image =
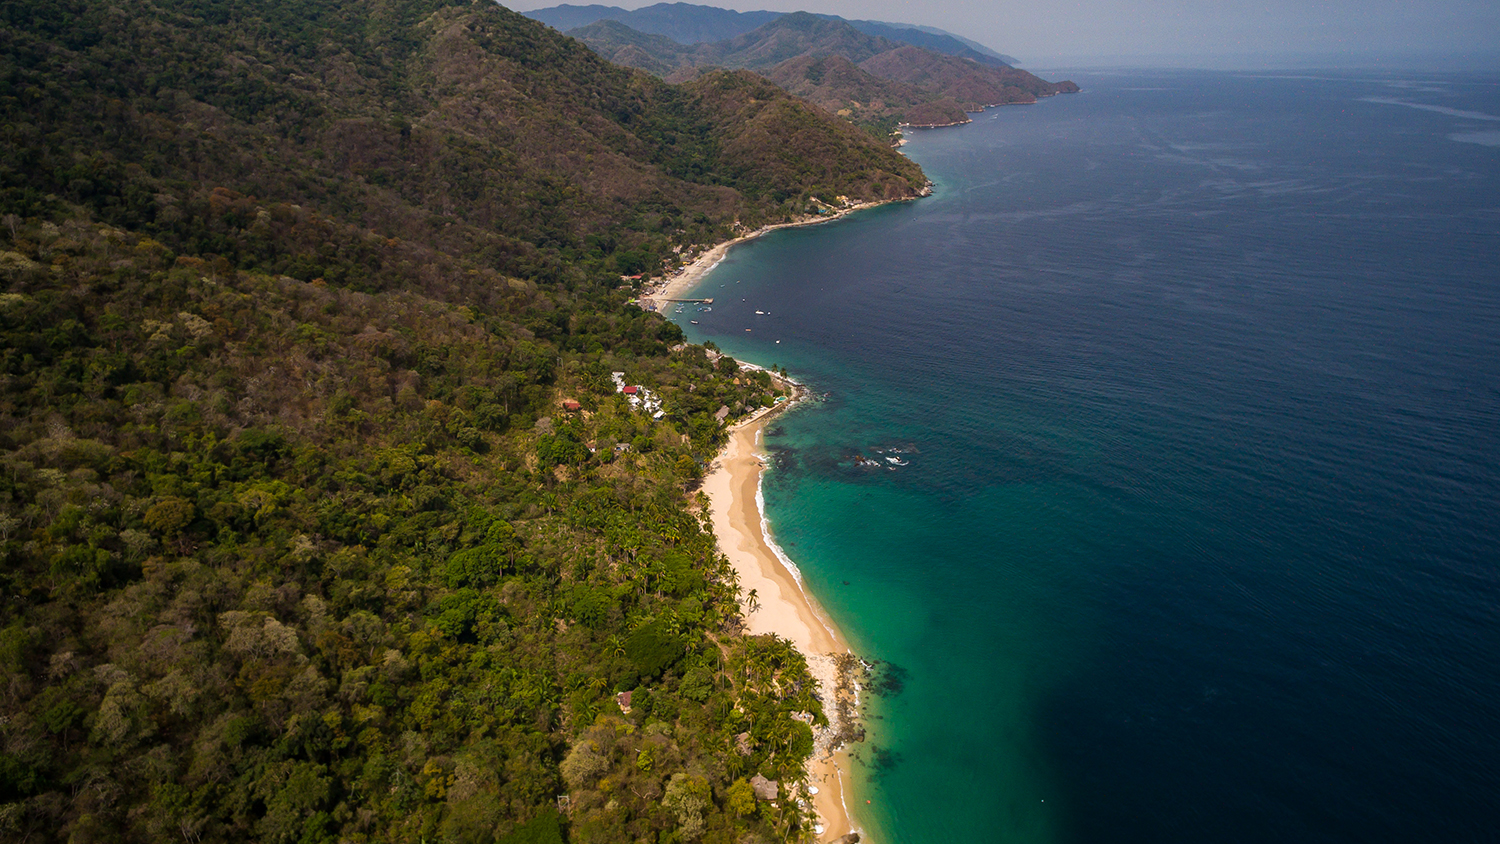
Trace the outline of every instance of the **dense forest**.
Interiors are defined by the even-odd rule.
[[[676,327],[633,306],[621,274],[663,272],[683,249],[725,237],[736,226],[797,216],[813,194],[904,199],[922,187],[921,171],[865,135],[745,73],[715,73],[681,88],[606,64],[581,45],[493,4],[426,0],[207,0],[187,3],[16,0],[0,7],[0,687],[0,839],[19,841],[439,841],[472,842],[785,841],[806,835],[807,819],[793,792],[823,710],[801,656],[782,640],[742,636],[736,582],[707,529],[696,484],[725,436],[717,410],[736,416],[774,401],[784,384],[682,339]],[[642,413],[616,391],[613,372],[661,397],[661,414]],[[778,801],[758,800],[749,782],[758,775],[782,783]]]

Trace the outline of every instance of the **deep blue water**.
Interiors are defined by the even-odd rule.
[[[874,700],[853,806],[878,842],[1324,842],[1500,840],[1500,213],[1500,77],[1452,75],[1072,74],[1085,93],[986,113],[964,128],[916,133],[906,150],[937,183],[936,196],[814,228],[779,232],[735,250],[701,288],[716,306],[676,317],[692,335],[756,363],[784,365],[829,399],[789,414],[768,439],[776,464],[765,480],[768,515],[780,541],[863,656],[888,662],[900,684]],[[855,454],[887,462],[888,470],[857,465]]]

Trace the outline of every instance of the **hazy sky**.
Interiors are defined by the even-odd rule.
[[[696,0],[699,4],[744,10],[813,11],[846,17],[933,25],[968,37],[1016,57],[1029,67],[1171,57],[1190,64],[1330,63],[1355,64],[1401,55],[1416,63],[1447,54],[1487,54],[1491,61],[1500,51],[1500,0],[1131,0],[1032,0],[1024,3],[959,0]],[[504,4],[522,10],[556,5],[559,0],[535,0]],[[637,9],[655,0],[600,0],[601,4]],[[580,6],[589,0],[570,0]]]

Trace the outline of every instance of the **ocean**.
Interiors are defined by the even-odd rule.
[[[905,150],[937,184],[932,198],[868,211],[825,226],[779,231],[736,248],[698,288],[714,307],[671,315],[692,337],[759,364],[784,366],[821,396],[767,431],[773,463],[763,482],[768,521],[779,542],[858,652],[878,666],[850,802],[873,842],[1452,842],[1500,840],[1500,315],[1500,75],[1152,72],[1072,73],[1084,93],[985,112],[965,127],[914,133]]]

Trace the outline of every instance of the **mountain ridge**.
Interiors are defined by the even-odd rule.
[[[782,86],[878,134],[888,133],[900,123],[923,126],[950,125],[968,121],[964,114],[1000,104],[1033,103],[1037,98],[1078,91],[1072,82],[1051,83],[1008,65],[986,64],[861,32],[845,20],[799,12],[784,15],[750,32],[711,44],[682,45],[663,36],[641,33],[618,21],[604,20],[568,32],[611,61],[640,68],[674,81],[690,79],[703,67],[716,66],[751,69],[765,74]],[[836,65],[837,74],[824,80],[825,65],[799,59],[828,59],[836,57],[856,66],[858,72]]]
[[[717,7],[677,2],[673,3],[658,3],[632,10],[606,5],[560,5],[522,13],[564,32],[585,27],[603,20],[612,20],[644,33],[665,36],[681,44],[688,45],[729,40],[763,26],[788,13],[768,11],[740,12]],[[861,32],[987,63],[1015,65],[1015,60],[975,42],[934,27],[869,20],[852,20],[829,14],[817,14],[822,18],[847,22]]]

